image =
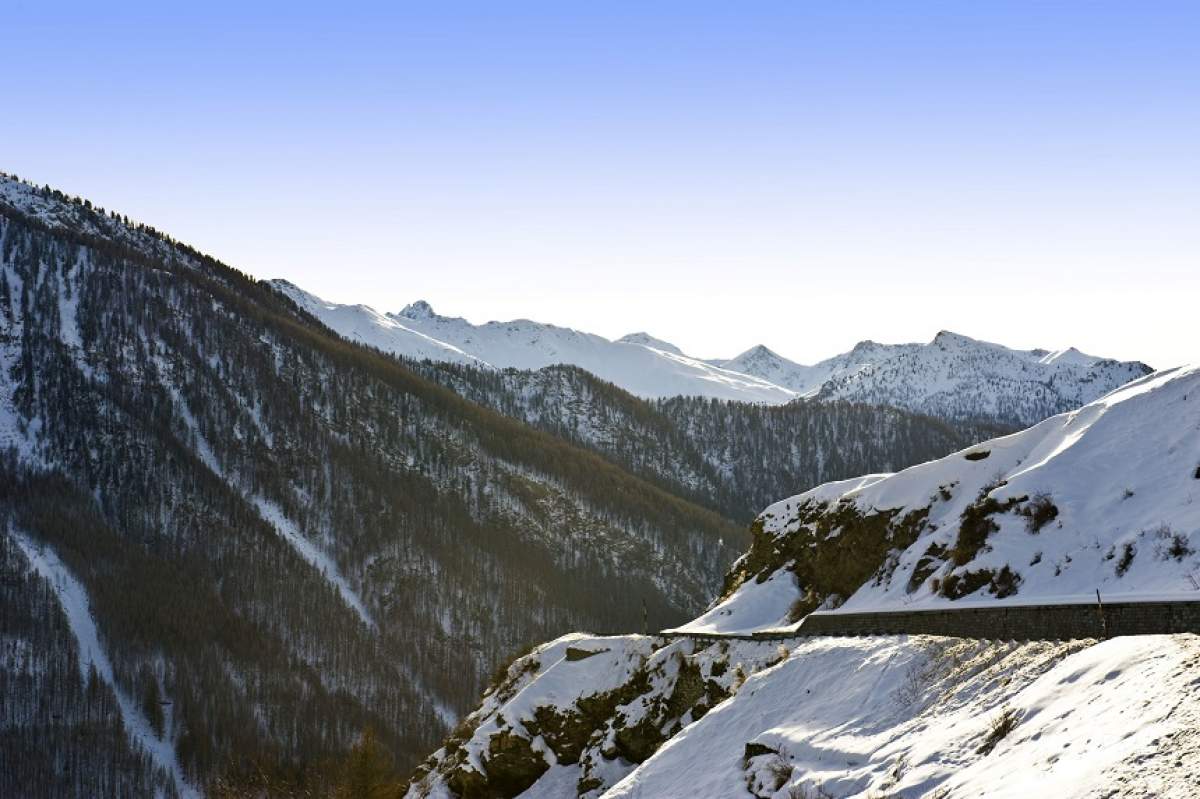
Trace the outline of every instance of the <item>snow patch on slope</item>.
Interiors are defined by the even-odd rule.
[[[150,723],[131,696],[116,683],[112,664],[100,640],[99,632],[92,616],[86,590],[50,548],[44,545],[36,545],[23,534],[13,531],[11,535],[35,571],[51,585],[68,620],[70,629],[77,643],[82,680],[87,683],[90,667],[94,666],[99,677],[112,688],[118,702],[127,733],[134,745],[146,751],[159,766],[171,774],[181,795],[187,797],[199,797],[200,793],[188,784],[178,761],[171,738],[170,714],[166,714],[168,719],[163,738],[156,736]]]
[[[762,583],[752,580],[744,583],[725,601],[715,606],[699,617],[671,632],[709,634],[745,634],[768,629],[774,630],[788,627],[787,615],[792,604],[800,594],[793,574],[785,570],[778,570]]]
[[[305,537],[276,504],[260,496],[252,496],[251,500],[261,515],[295,551],[337,589],[343,600],[369,628],[376,629],[375,623],[362,600],[346,578],[342,575],[335,561],[322,550]]]

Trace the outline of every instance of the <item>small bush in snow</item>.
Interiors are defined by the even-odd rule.
[[[958,665],[958,659],[951,649],[949,639],[944,639],[939,641],[927,641],[921,645],[921,657],[915,659],[909,666],[893,695],[894,700],[902,707],[909,707],[917,704],[928,695],[933,685]]]
[[[1021,512],[1026,516],[1026,522],[1027,530],[1031,533],[1037,533],[1047,524],[1057,518],[1059,511],[1047,493],[1037,493]]]
[[[1123,546],[1122,555],[1115,567],[1115,574],[1119,577],[1123,577],[1130,567],[1136,555],[1137,550],[1132,542],[1126,542]]]
[[[766,663],[766,668],[770,668],[786,660],[790,656],[790,651],[786,645],[781,644],[777,647],[776,656]]]
[[[1157,540],[1156,551],[1160,558],[1164,560],[1172,559],[1180,562],[1195,551],[1189,546],[1187,537],[1174,531],[1168,525],[1164,524],[1152,531]]]
[[[773,783],[773,792],[780,789],[790,780],[793,769],[790,763],[781,755],[777,755],[767,764],[766,769],[770,778]]]
[[[987,736],[977,751],[983,755],[990,753],[999,742],[1015,729],[1020,720],[1018,714],[1012,708],[1005,708],[990,723]]]

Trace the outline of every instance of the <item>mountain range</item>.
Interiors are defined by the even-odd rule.
[[[963,447],[982,430],[879,406],[838,402],[780,406],[677,398],[651,403],[575,367],[502,371],[470,360],[404,360],[343,338],[280,292],[152,228],[58,191],[3,176],[0,183],[0,602],[4,610],[0,664],[0,795],[195,795],[261,772],[312,780],[368,727],[405,770],[434,748],[513,652],[573,629],[624,630],[677,625],[701,610],[748,539],[743,524],[770,497],[871,468],[897,468]]]
[[[531,370],[562,364],[578,366],[643,398],[696,396],[782,405],[800,398],[839,399],[894,407],[950,420],[1024,426],[1084,404],[1151,370],[1146,364],[1088,356],[1076,350],[1016,350],[942,330],[927,344],[882,344],[863,340],[850,351],[809,366],[795,363],[760,345],[731,359],[704,360],[686,355],[676,346],[641,332],[612,341],[597,335],[527,320],[474,325],[465,319],[438,315],[426,301],[414,302],[397,313],[382,313],[364,305],[343,305],[327,302],[282,279],[271,284],[343,337],[407,358],[463,363],[487,368]]]
[[[1003,467],[1009,481],[1101,423],[1042,422],[1045,440],[1017,436],[974,445],[1059,409],[1072,410],[1145,367],[1066,353],[1019,352],[945,333],[927,345],[864,345],[815,367],[799,367],[760,347],[731,362],[704,362],[644,333],[615,340],[532,322],[468,324],[416,302],[397,315],[322,302],[289,284],[256,280],[155,229],[76,197],[0,176],[0,795],[223,795],[266,774],[308,794],[324,792],[330,766],[369,728],[403,772],[447,740],[412,785],[464,795],[503,795],[547,761],[529,757],[531,723],[518,711],[491,715],[532,679],[527,708],[537,715],[552,654],[608,647],[600,660],[585,654],[593,689],[612,683],[614,693],[588,711],[588,724],[606,724],[629,676],[650,680],[662,711],[604,744],[578,743],[583,773],[558,754],[553,774],[585,793],[611,788],[671,736],[779,656],[770,647],[734,652],[738,659],[693,659],[643,636],[595,638],[597,633],[679,627],[721,597],[718,616],[766,584],[771,601],[751,602],[772,625],[801,612],[857,603],[855,581],[890,563],[904,585],[933,569],[905,601],[953,601],[959,592],[1040,586],[1043,570],[992,561],[985,545],[960,565],[958,551],[889,557],[895,547],[847,528],[854,568],[809,574],[807,540],[775,501],[826,484],[793,507],[820,518],[814,497],[837,499],[838,519],[871,515],[916,463],[945,479],[954,503],[976,507],[975,482]],[[1152,444],[1167,464],[1194,456],[1188,439],[1148,435],[1121,475],[1131,496],[1162,503],[1172,499],[1134,481],[1129,468],[1150,469]],[[1024,520],[1045,492],[1064,524],[1077,510],[1049,478],[1023,499],[999,492],[991,499]],[[942,530],[904,529],[944,548],[959,504],[928,510]],[[1066,571],[1087,540],[1065,536],[1043,559]],[[1143,555],[1191,548],[1152,531],[1130,545]],[[503,666],[514,654],[573,630],[592,631],[550,646]],[[1158,377],[1131,384],[1129,397],[1165,395]],[[860,508],[840,493],[881,485]],[[1164,560],[1152,573],[1176,581],[1180,565]],[[884,470],[898,477],[827,485]],[[1100,418],[1095,401],[1069,419]],[[1129,575],[1159,560],[1134,555]],[[484,709],[463,718],[489,684]],[[1114,557],[1124,562],[1126,541],[1113,539]],[[1077,462],[1080,481],[1100,464]],[[1173,405],[1151,409],[1165,420],[1178,410]],[[1103,508],[1086,517],[1096,526],[1108,519]],[[545,727],[547,745],[567,739]],[[964,458],[976,471],[955,479]]]

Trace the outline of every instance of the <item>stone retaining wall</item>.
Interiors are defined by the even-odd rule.
[[[1129,602],[1102,605],[1090,604],[937,609],[913,611],[813,614],[804,619],[797,634],[801,636],[826,635],[923,634],[1006,640],[1097,638],[1116,636],[1189,632],[1200,633],[1200,601],[1175,602]]]
[[[750,640],[780,640],[812,636],[852,636],[894,634],[920,634],[1000,640],[1057,640],[1187,632],[1200,633],[1200,600],[1164,602],[1121,602],[1109,604],[1078,604],[938,608],[908,611],[825,613],[808,615],[795,633],[758,633],[742,635],[693,634],[686,637],[704,640],[731,638]]]

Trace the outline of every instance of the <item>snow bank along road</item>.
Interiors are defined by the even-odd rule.
[[[814,612],[792,627],[765,629],[742,633],[692,632],[685,629],[664,630],[663,637],[701,640],[782,640],[815,636],[845,636],[915,634],[1006,640],[1061,640],[1191,632],[1200,634],[1200,599],[1148,599],[1108,603],[1095,601],[1033,604],[990,604],[905,611],[849,612]]]

